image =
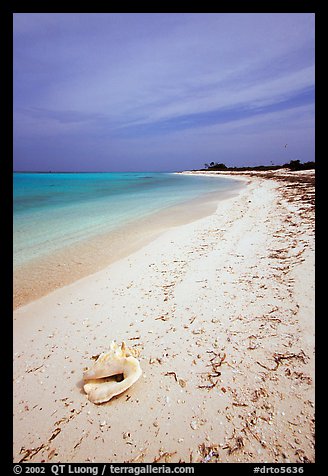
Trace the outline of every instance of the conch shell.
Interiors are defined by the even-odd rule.
[[[132,349],[127,348],[123,341],[120,347],[116,342],[112,341],[109,352],[100,354],[93,367],[84,372],[83,377],[86,382],[84,386],[84,390],[87,394],[90,401],[96,404],[107,402],[113,397],[125,391],[137,381],[142,374],[139,362],[135,357],[138,353]],[[120,375],[123,374],[123,381],[117,381],[114,376]]]

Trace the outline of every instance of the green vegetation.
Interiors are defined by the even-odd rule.
[[[313,169],[315,168],[315,162],[313,161],[302,163],[298,160],[292,160],[288,163],[283,165],[274,165],[264,166],[264,165],[249,167],[228,167],[222,163],[216,163],[212,162],[209,164],[204,164],[205,168],[200,170],[219,171],[249,171],[256,170],[260,171],[271,170],[275,170],[279,169],[286,168],[293,171]]]

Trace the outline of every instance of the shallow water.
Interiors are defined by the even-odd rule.
[[[212,192],[228,192],[240,188],[240,182],[222,177],[213,178],[164,173],[14,173],[14,269],[35,260],[71,246],[107,233],[117,231],[126,226],[137,222],[156,213]]]
[[[14,309],[57,289],[100,270],[117,260],[125,257],[142,247],[170,228],[191,222],[215,212],[219,201],[236,194],[244,186],[243,182],[219,177],[211,178],[159,173],[127,174],[14,174]]]

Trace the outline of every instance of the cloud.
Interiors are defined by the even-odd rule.
[[[313,89],[314,85],[313,68],[309,67],[300,71],[294,72],[279,78],[271,79],[263,82],[254,80],[254,84],[245,88],[239,85],[219,84],[216,88],[203,83],[201,90],[193,95],[193,89],[184,90],[183,96],[172,100],[167,104],[152,104],[143,110],[144,118],[134,120],[134,125],[156,124],[160,125],[170,121],[174,124],[185,122],[196,124],[198,118],[201,124],[204,120],[213,121],[232,120],[234,111],[238,119],[238,114],[255,114],[262,108],[274,107],[275,103],[279,108],[290,105],[296,100],[314,100]],[[129,122],[126,127],[132,127]]]
[[[189,130],[198,136],[211,128],[247,124],[260,125],[255,117],[270,117],[273,124],[288,111],[295,111],[314,102],[314,16],[310,14],[14,14],[14,111],[15,139],[54,137],[75,141],[75,147],[87,140],[104,151],[108,140],[117,153],[135,140],[147,150],[152,135],[160,156],[161,139],[167,148],[166,137]],[[288,113],[283,127],[288,130]],[[131,157],[137,152],[131,147]]]

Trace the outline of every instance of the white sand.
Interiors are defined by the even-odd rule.
[[[170,230],[136,252],[101,271],[55,291],[14,311],[14,460],[64,462],[194,462],[207,460],[229,462],[314,462],[314,208],[300,197],[301,189],[284,182],[258,177],[247,177],[251,183],[237,195],[219,203],[215,213],[199,220]],[[92,363],[91,356],[107,350],[112,339],[141,347],[140,361],[144,375],[128,391],[105,404],[95,405],[88,401],[82,387],[82,370]],[[210,381],[208,375],[214,370],[221,373]]]

